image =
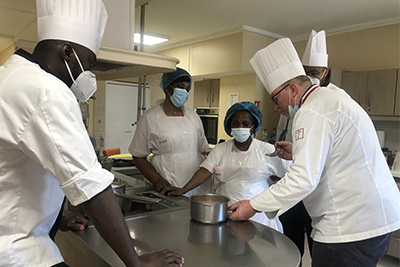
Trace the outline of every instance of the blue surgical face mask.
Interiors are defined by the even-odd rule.
[[[297,112],[299,108],[298,104],[296,104],[295,105],[293,108],[291,104],[288,105],[289,118],[293,120],[295,115]],[[297,102],[297,94],[295,97],[295,103]],[[290,101],[290,92],[289,94],[289,103]]]
[[[231,133],[235,140],[239,142],[239,143],[243,143],[247,141],[251,134],[251,128],[232,128],[231,131]]]
[[[185,89],[175,88],[174,87],[174,92],[172,96],[170,95],[171,102],[172,102],[175,107],[180,107],[186,103],[188,99],[189,95],[189,94]]]

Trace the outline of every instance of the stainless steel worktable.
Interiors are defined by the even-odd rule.
[[[300,261],[300,255],[295,245],[287,237],[272,229],[251,221],[239,222],[228,221],[218,225],[207,225],[194,222],[190,217],[190,208],[128,219],[127,223],[136,250],[139,255],[168,248],[181,254],[185,259],[185,266],[193,267],[216,266],[276,266],[283,267],[298,266]],[[95,255],[105,261],[103,266],[124,266],[116,255],[100,236],[94,227],[90,227],[79,234],[71,234],[75,236],[73,242],[78,245],[80,250],[86,250],[86,255]]]

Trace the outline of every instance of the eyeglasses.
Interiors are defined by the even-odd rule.
[[[322,77],[325,73],[326,69],[325,69],[321,71],[313,70],[312,70],[308,72],[306,72],[306,76],[307,75],[314,78],[318,78],[319,74],[323,72],[323,73]]]
[[[285,86],[275,94],[272,96],[271,95],[271,100],[272,100],[274,104],[278,105],[277,100],[276,98],[278,94],[284,90],[284,89],[290,85],[290,83]]]

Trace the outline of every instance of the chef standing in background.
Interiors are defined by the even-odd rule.
[[[386,253],[392,232],[400,228],[400,194],[383,155],[372,121],[364,110],[346,94],[332,94],[332,91],[311,83],[305,72],[292,43],[287,37],[276,41],[257,52],[250,62],[266,89],[270,93],[276,109],[282,114],[293,119],[293,144],[288,142],[277,142],[278,150],[280,158],[292,159],[293,163],[283,178],[260,194],[249,200],[239,201],[228,208],[233,213],[228,217],[233,220],[248,219],[258,211],[264,211],[271,220],[279,216],[302,200],[312,220],[312,233],[313,243],[312,266],[375,266],[381,257]]]
[[[162,191],[171,186],[183,187],[198,169],[204,158],[203,154],[209,147],[200,117],[193,111],[184,106],[189,97],[192,81],[191,75],[185,70],[177,67],[176,71],[163,73],[160,85],[166,95],[164,100],[145,112],[140,119],[129,149],[135,164],[147,180],[148,180],[155,186],[157,190]],[[208,181],[188,194],[209,193],[211,189],[211,182]],[[147,158],[151,153],[153,154],[148,162]]]
[[[49,236],[50,229],[55,222],[65,195],[73,205],[82,205],[98,231],[127,266],[166,266],[180,266],[184,260],[174,252],[168,250],[139,257],[134,250],[129,232],[123,216],[110,185],[114,178],[112,174],[101,167],[82,121],[82,117],[77,100],[87,101],[96,89],[96,79],[91,69],[95,63],[107,19],[107,13],[101,0],[37,0],[38,32],[39,41],[32,54],[19,49],[0,69],[0,219],[0,266],[66,266],[59,250]]]

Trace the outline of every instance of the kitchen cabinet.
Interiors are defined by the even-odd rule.
[[[122,153],[128,153],[128,148],[135,132],[137,119],[139,92],[137,84],[132,83],[109,81],[98,81],[98,89],[95,94],[96,99],[94,102],[94,139],[95,137],[97,147],[101,150],[119,147]],[[150,97],[146,97],[146,106],[150,108]],[[150,88],[146,87],[146,95],[150,95]]]
[[[395,106],[395,116],[400,116],[400,69],[398,69],[397,72],[397,79],[396,92],[395,97],[396,101]]]
[[[366,109],[366,104],[365,99],[367,87],[367,77],[368,73],[366,71],[364,72],[343,72],[342,77],[342,87],[359,105],[365,109]]]
[[[394,114],[396,85],[397,79],[397,69],[390,69],[388,70],[382,70],[363,72],[344,72],[342,78],[342,86],[350,95],[357,102],[366,110],[369,115],[374,116],[374,115],[381,116],[393,116]]]
[[[194,83],[194,107],[218,107],[219,105],[219,96],[220,80],[218,79],[205,79],[207,80],[198,81]]]

